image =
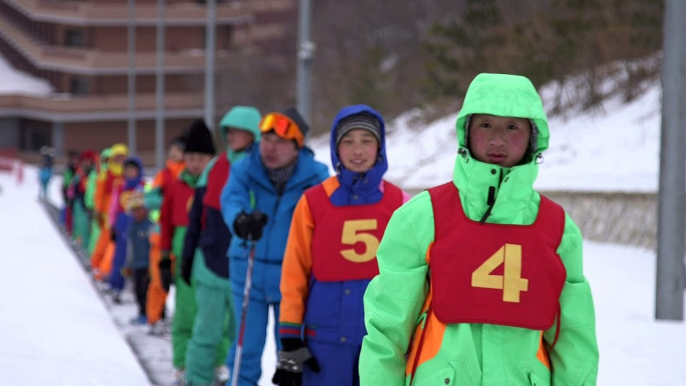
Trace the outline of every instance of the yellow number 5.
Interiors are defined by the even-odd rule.
[[[342,256],[348,260],[357,263],[363,263],[374,259],[380,242],[374,235],[367,233],[358,233],[360,232],[377,230],[377,219],[368,219],[366,220],[349,220],[344,223],[343,227],[341,243],[346,245],[350,245],[354,246],[357,242],[361,242],[365,244],[365,253],[359,254],[352,248],[341,251]]]
[[[493,255],[472,273],[472,286],[480,288],[497,289],[503,290],[503,301],[518,303],[520,302],[520,292],[528,290],[528,279],[521,278],[522,260],[521,245],[506,244]],[[492,272],[504,263],[504,275],[493,275]]]

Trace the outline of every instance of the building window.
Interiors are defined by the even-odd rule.
[[[45,129],[39,128],[32,128],[28,127],[25,132],[25,149],[28,150],[37,151],[43,146],[50,146],[50,135]]]
[[[81,95],[89,93],[89,79],[82,77],[72,77],[70,80],[70,93],[75,94],[81,94]]]
[[[64,45],[70,47],[82,47],[85,45],[84,32],[82,29],[66,29],[65,32]]]

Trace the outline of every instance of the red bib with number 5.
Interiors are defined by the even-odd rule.
[[[344,206],[334,206],[330,201],[322,184],[314,187],[305,192],[315,226],[312,243],[313,272],[316,279],[325,282],[371,279],[379,273],[378,265],[376,259],[376,252],[387,225],[394,210],[403,204],[402,190],[384,180],[384,194],[382,200],[375,204]]]
[[[433,299],[433,309],[438,319],[445,323],[482,323],[511,326],[539,330],[545,330],[551,327],[559,310],[559,298],[566,279],[566,270],[557,252],[564,231],[565,213],[559,205],[542,196],[536,220],[530,226],[482,223],[468,219],[464,213],[457,188],[451,182],[429,190],[433,206],[435,237],[430,253],[430,268]]]

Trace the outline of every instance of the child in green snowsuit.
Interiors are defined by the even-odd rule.
[[[526,385],[548,386],[552,385],[591,386],[596,384],[599,356],[596,338],[594,308],[590,287],[582,268],[582,236],[578,227],[562,208],[533,189],[540,154],[548,148],[549,128],[541,100],[529,79],[516,75],[482,74],[474,79],[468,90],[456,124],[459,147],[452,181],[421,193],[395,212],[387,228],[377,253],[380,273],[370,284],[364,296],[367,335],[363,341],[359,367],[361,385],[477,385],[481,386]]]

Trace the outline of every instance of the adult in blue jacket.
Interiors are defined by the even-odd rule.
[[[243,296],[251,244],[255,243],[255,256],[249,305],[246,318],[239,386],[256,386],[261,374],[261,358],[266,336],[269,308],[273,308],[274,320],[279,320],[279,315],[281,267],[293,211],[298,201],[305,190],[320,183],[328,177],[328,170],[325,165],[314,160],[314,153],[304,145],[309,127],[297,110],[291,107],[281,112],[268,113],[260,123],[261,138],[258,151],[252,152],[242,160],[233,165],[229,179],[221,194],[221,208],[223,217],[233,236],[227,255],[229,259],[231,286],[233,294],[237,320],[241,321]],[[236,345],[234,344],[228,359],[228,367],[232,370],[235,359]],[[280,341],[276,339],[277,348],[281,349]]]

